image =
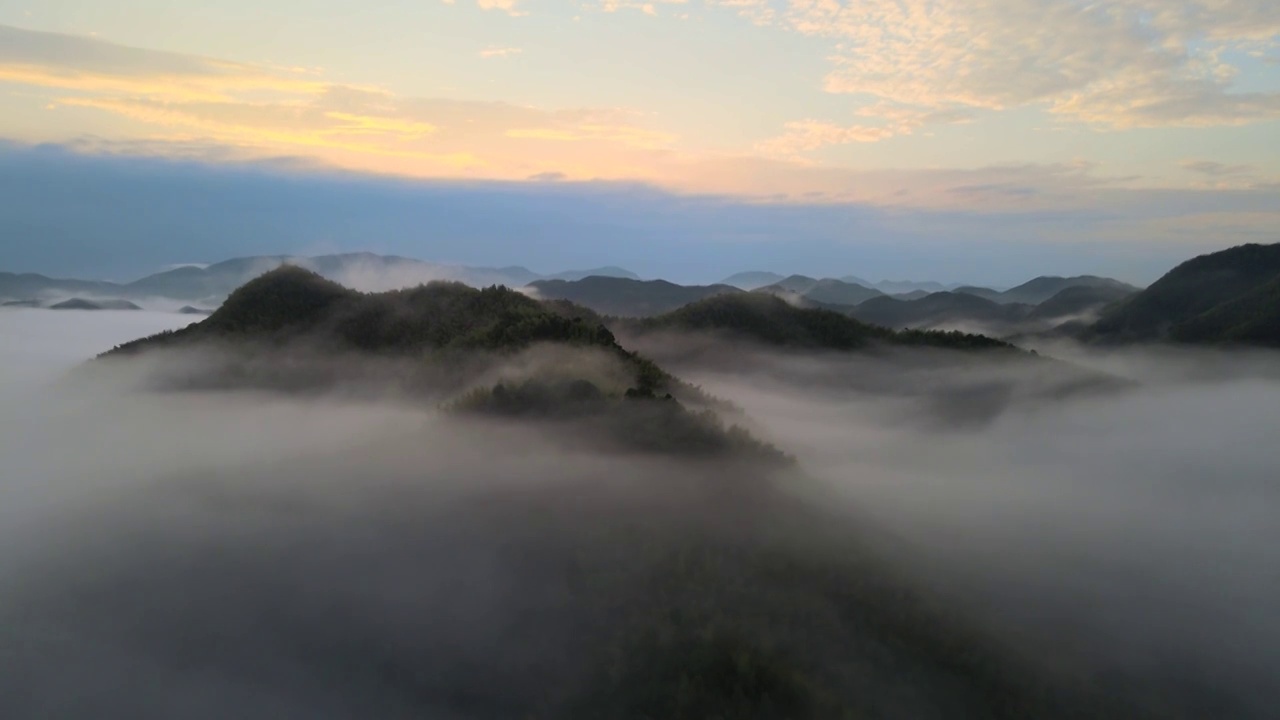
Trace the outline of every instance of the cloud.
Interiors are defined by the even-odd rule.
[[[600,0],[599,11],[607,13],[614,13],[624,10],[635,10],[649,16],[658,16],[658,5],[680,5],[686,3],[690,0],[656,0],[652,2],[647,2],[643,0]]]
[[[1200,160],[1186,161],[1180,164],[1183,169],[1195,173],[1218,177],[1218,176],[1235,175],[1252,172],[1257,169],[1251,165],[1230,165],[1214,161]]]
[[[786,123],[784,134],[756,144],[756,151],[766,156],[786,158],[794,158],[805,152],[816,150],[825,146],[858,143],[872,143],[910,134],[923,127],[936,124],[953,124],[971,122],[975,116],[971,111],[961,108],[938,110],[924,110],[881,102],[859,109],[856,115],[881,120],[879,125],[855,125],[847,126],[811,119]]]
[[[764,26],[772,24],[777,17],[777,12],[768,0],[708,0],[708,4],[726,8],[734,11],[741,16],[749,20],[756,25]]]
[[[962,0],[865,0],[843,3],[833,0],[794,0],[779,24],[802,34],[829,38],[837,42],[832,58],[835,66],[824,81],[828,92],[866,95],[917,108],[963,108],[1000,110],[1031,105],[1043,107],[1062,118],[1113,128],[1172,126],[1232,125],[1280,117],[1280,92],[1234,92],[1231,82],[1238,69],[1226,59],[1226,51],[1258,46],[1280,36],[1280,18],[1270,0],[1117,0],[1105,3],[1045,2],[1038,0],[993,0],[979,4]]]
[[[526,11],[518,10],[517,7],[519,0],[477,0],[477,6],[483,10],[499,10],[513,17],[523,16],[528,14]]]
[[[1142,284],[1150,282],[1186,257],[1250,241],[1280,242],[1275,189],[1134,189],[1086,164],[996,166],[971,170],[851,171],[748,159],[675,166],[689,187],[723,187],[728,195],[678,192],[643,183],[576,180],[552,159],[512,181],[420,180],[336,171],[292,158],[211,164],[204,158],[139,157],[134,143],[119,153],[99,139],[87,148],[0,146],[0,237],[41,236],[42,243],[0,243],[0,269],[130,281],[174,262],[214,262],[237,256],[369,250],[448,264],[525,266],[539,272],[617,264],[644,276],[705,285],[744,269],[773,267],[813,275],[928,276],[942,281],[1011,286],[1040,274],[1103,274]],[[773,200],[739,196],[768,182],[788,195]]]
[[[4,355],[0,428],[7,473],[0,489],[0,612],[7,640],[0,706],[8,717],[355,717],[524,717],[575,697],[604,657],[625,671],[629,632],[658,616],[669,633],[709,615],[794,648],[799,667],[846,668],[857,687],[847,695],[895,704],[906,687],[916,704],[953,716],[978,697],[1008,704],[1001,676],[1021,685],[1039,665],[1004,665],[972,684],[965,669],[985,646],[977,640],[990,632],[1035,659],[1052,647],[1052,664],[1075,678],[1104,677],[1107,695],[1193,716],[1206,706],[1232,718],[1269,718],[1277,702],[1273,674],[1280,635],[1273,611],[1277,563],[1276,460],[1267,441],[1280,416],[1280,389],[1273,380],[1178,378],[1178,358],[1108,357],[1149,382],[1133,392],[1046,402],[1018,400],[986,422],[955,429],[936,418],[994,385],[1024,391],[1046,383],[1031,366],[966,362],[960,368],[934,356],[779,356],[740,346],[719,346],[735,359],[729,371],[670,350],[802,460],[781,504],[766,493],[700,493],[708,478],[733,482],[749,469],[672,463],[589,451],[567,451],[526,428],[452,422],[425,408],[396,403],[251,393],[130,393],[107,381],[33,389],[104,346],[148,332],[137,317],[33,316],[23,329],[6,314]],[[918,629],[912,610],[917,591],[962,620],[963,659],[940,670]],[[1051,698],[1066,717],[1084,682],[1076,681]],[[867,598],[891,597],[888,613],[866,615]],[[769,561],[753,573],[741,563],[763,549]],[[883,636],[882,616],[913,634]],[[692,528],[701,541],[691,553],[679,541]],[[889,580],[861,557],[891,562]],[[857,643],[815,632],[850,630]]]
[[[672,145],[675,135],[640,125],[641,115],[625,108],[544,109],[507,103],[403,97],[378,88],[331,82],[314,73],[133,49],[87,38],[0,28],[0,82],[22,84],[56,94],[52,106],[97,111],[130,122],[131,141],[178,147],[200,141],[223,145],[242,157],[302,154],[320,162],[350,169],[420,176],[523,178],[550,165],[575,178],[615,177],[655,163],[643,154]],[[521,50],[512,46],[482,50],[481,57],[508,58]]]
[[[500,58],[506,58],[523,53],[523,49],[516,47],[492,47],[484,49],[479,52],[479,56],[485,59]]]

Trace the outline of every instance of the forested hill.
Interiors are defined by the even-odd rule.
[[[1145,290],[1111,307],[1086,334],[1090,340],[1105,343],[1168,341],[1213,344],[1254,344],[1280,346],[1280,300],[1276,294],[1280,277],[1280,244],[1248,244],[1194,258],[1179,265]]]
[[[634,321],[628,328],[641,332],[670,331],[706,331],[719,332],[775,346],[839,350],[857,350],[880,346],[921,346],[968,350],[1016,350],[1013,345],[984,336],[955,332],[910,330],[896,331],[866,323],[832,310],[797,307],[776,296],[763,293],[743,293],[707,298],[661,316]]]
[[[540,298],[566,300],[606,315],[625,317],[639,317],[652,316],[671,311],[689,303],[717,295],[742,293],[740,289],[727,285],[691,286],[678,285],[664,280],[644,281],[620,277],[591,276],[576,281],[556,280],[543,280],[530,283],[529,287],[535,291]]]
[[[237,289],[222,307],[202,322],[123,345],[103,355],[107,358],[120,358],[160,349],[209,348],[219,352],[200,354],[215,382],[196,377],[199,386],[323,390],[354,382],[382,382],[394,388],[421,390],[430,396],[454,399],[445,406],[454,412],[573,421],[587,419],[600,440],[632,450],[690,455],[744,455],[775,462],[790,462],[787,456],[736,427],[725,425],[713,409],[720,404],[668,373],[649,360],[618,345],[612,333],[588,311],[578,312],[568,303],[544,303],[503,286],[479,290],[453,282],[436,282],[411,289],[369,294],[353,291],[302,268],[285,266],[269,272]],[[503,376],[504,363],[535,345],[553,346],[562,352],[542,362],[522,356],[514,376]]]
[[[513,350],[539,341],[616,348],[616,342],[605,327],[582,320],[589,312],[575,318],[565,305],[558,310],[513,290],[498,286],[479,290],[454,282],[435,282],[409,289],[367,294],[351,290],[310,271],[294,266],[281,266],[238,288],[218,310],[198,324],[121,346],[114,353],[136,352],[161,345],[213,339],[282,342],[302,338],[322,346],[382,353],[414,353],[429,350],[458,349]]]

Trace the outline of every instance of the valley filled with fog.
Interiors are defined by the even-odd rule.
[[[681,378],[735,406],[722,412],[795,457],[796,467],[770,470],[730,461],[694,461],[562,442],[556,432],[530,423],[455,417],[426,404],[370,395],[148,389],[142,377],[164,363],[197,361],[183,354],[82,375],[82,362],[118,344],[192,323],[189,316],[148,312],[0,311],[3,483],[0,487],[0,701],[13,717],[62,717],[90,711],[132,717],[510,717],[533,708],[572,708],[552,717],[632,717],[598,712],[597,640],[624,622],[607,610],[622,597],[653,597],[659,612],[714,617],[724,605],[798,628],[776,639],[781,652],[855,665],[866,712],[886,717],[985,717],[983,694],[1014,692],[1024,671],[1043,678],[1067,718],[1097,697],[1097,717],[1265,717],[1278,699],[1270,675],[1280,656],[1280,626],[1270,609],[1280,592],[1280,486],[1273,428],[1280,427],[1280,391],[1272,355],[1079,350],[1070,368],[1107,374],[1100,386],[1061,385],[1062,372],[1015,359],[976,363],[939,351],[857,354],[783,351],[745,342],[702,347],[694,339],[639,337],[632,344]],[[952,657],[937,637],[905,641],[895,608],[899,582],[957,638],[982,637],[1003,660],[945,673],[915,655]],[[850,592],[865,647],[831,646],[820,631],[827,608],[806,594],[806,563],[843,567],[871,588]],[[659,538],[697,537],[719,549],[699,572],[720,580],[680,584],[689,556],[669,560]],[[628,664],[648,647],[644,633],[624,643],[615,702],[634,673],[661,688],[664,675]],[[733,717],[824,717],[818,699],[796,712],[756,701]],[[734,569],[732,557],[780,552],[789,558],[777,571]]]

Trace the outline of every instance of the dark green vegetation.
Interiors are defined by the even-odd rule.
[[[551,300],[566,300],[605,315],[624,317],[643,317],[661,314],[698,300],[716,295],[742,292],[737,288],[726,285],[696,286],[682,286],[662,280],[643,281],[624,278],[594,276],[575,281],[553,280],[537,281],[530,284],[540,298]]]
[[[343,367],[324,364],[329,357],[359,362],[361,356],[402,361],[383,371],[401,391],[418,391],[429,397],[445,397],[470,385],[470,393],[448,405],[455,410],[510,416],[535,416],[588,423],[594,438],[627,449],[701,456],[740,455],[775,462],[790,462],[787,456],[735,426],[726,426],[711,407],[723,405],[665,372],[651,361],[619,346],[611,332],[588,311],[576,312],[570,304],[541,302],[501,286],[477,290],[458,283],[437,282],[411,289],[369,294],[353,291],[299,267],[285,266],[267,273],[235,291],[219,309],[202,322],[119,346],[104,356],[115,357],[160,349],[217,348],[226,364],[187,378],[194,386],[317,389],[344,381]],[[581,352],[547,361],[531,376],[487,387],[473,387],[484,374],[500,370],[503,362],[541,345]],[[319,368],[309,366],[313,355]]]
[[[216,312],[199,324],[120,346],[113,353],[133,352],[160,346],[212,340],[246,339],[281,344],[298,339],[334,349],[418,355],[433,350],[486,350],[519,349],[540,341],[611,348],[616,347],[607,329],[552,312],[533,299],[504,288],[474,289],[458,283],[433,283],[411,289],[372,294],[355,292],[305,269],[286,265],[267,273],[236,290]]]
[[[1099,288],[1119,292],[1135,293],[1139,288],[1113,279],[1087,275],[1071,277],[1041,276],[1003,292],[997,292],[987,288],[971,287],[958,288],[955,292],[971,294],[1001,303],[1019,303],[1031,305],[1038,305],[1069,288]]]
[[[959,349],[1014,350],[1012,345],[984,336],[961,333],[913,330],[897,331],[869,324],[828,309],[796,307],[777,297],[763,293],[745,293],[711,298],[688,305],[666,315],[639,321],[633,327],[642,332],[667,331],[718,332],[772,346],[837,350],[845,351],[867,349],[882,346],[920,346]]]
[[[902,300],[889,297],[876,298],[851,309],[850,314],[863,321],[887,327],[897,328],[940,325],[950,323],[969,323],[994,326],[1016,323],[1026,317],[1031,308],[1020,304],[1004,304],[959,292],[944,292],[931,294],[915,300]]]
[[[1132,295],[1135,291],[1130,289],[1105,286],[1073,286],[1063,290],[1031,309],[1027,316],[1027,320],[1052,320],[1100,311],[1108,306]]]
[[[1098,343],[1168,341],[1203,344],[1246,344],[1270,346],[1280,345],[1280,304],[1277,293],[1280,284],[1280,244],[1267,245],[1249,244],[1194,258],[1179,265],[1145,290],[1111,307],[1083,336]]]

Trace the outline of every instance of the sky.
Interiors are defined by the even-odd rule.
[[[1185,257],[1239,243],[1280,241],[1280,7],[1272,0],[789,0],[544,2],[540,0],[173,2],[164,0],[0,0],[0,176],[9,167],[0,209],[25,220],[1,220],[0,270],[142,274],[162,264],[315,248],[389,250],[424,259],[491,265],[527,264],[541,270],[631,262],[641,274],[707,282],[744,268],[1012,284],[1041,273],[1093,272],[1148,283]],[[367,200],[343,202],[357,216],[394,204],[401,215],[380,218],[375,236],[304,218],[287,233],[272,206],[323,210],[348,193]],[[144,237],[124,208],[148,207],[176,174],[193,194],[170,204],[163,230]],[[236,220],[234,203],[209,210],[200,186],[236,183],[268,208]],[[461,193],[485,212],[434,211],[432,231],[404,197],[416,193],[428,204],[442,193]],[[493,216],[525,217],[550,194],[557,201],[522,226]],[[52,181],[35,188],[18,174],[34,164]],[[118,212],[83,197],[129,194]],[[213,238],[212,230],[234,228],[239,237]],[[66,257],[79,249],[108,260]],[[82,188],[70,199],[64,181]]]

